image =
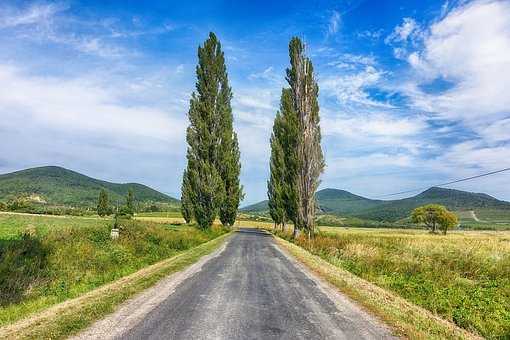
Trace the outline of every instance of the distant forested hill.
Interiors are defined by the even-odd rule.
[[[318,191],[316,195],[321,212],[334,215],[355,217],[372,220],[383,221],[396,221],[408,217],[413,209],[421,205],[433,203],[444,205],[451,210],[473,210],[478,212],[486,210],[510,210],[510,202],[499,200],[489,195],[481,193],[475,193],[451,189],[433,187],[415,196],[408,198],[396,200],[374,200],[353,194],[345,190],[333,189],[328,188]],[[267,211],[267,201],[263,201],[240,209],[245,212],[260,213]]]
[[[175,203],[177,205],[180,201],[144,185],[136,183],[117,184],[92,178],[71,170],[54,166],[46,166],[23,170],[11,173],[0,175],[0,201],[5,201],[23,196],[28,197],[37,202],[55,205],[61,205],[83,207],[96,206],[99,193],[102,189],[106,190],[112,203],[118,202],[124,203],[126,195],[129,189],[133,190],[137,202]]]

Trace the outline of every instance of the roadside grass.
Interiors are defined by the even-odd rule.
[[[338,268],[347,270],[359,277],[397,294],[412,303],[471,332],[477,333],[487,338],[498,339],[510,339],[510,232],[455,232],[445,236],[431,234],[417,230],[397,230],[385,229],[381,230],[350,228],[324,228],[311,242],[303,237],[298,238],[294,243]],[[412,327],[413,321],[404,314],[378,307],[376,303],[372,303],[362,290],[357,291],[355,284],[349,285],[338,283],[351,295],[365,303],[384,317],[385,312],[391,313],[388,317],[408,334]],[[427,334],[425,324],[416,321],[417,333],[410,333],[414,337],[421,338],[420,334]],[[286,233],[277,233],[290,241],[291,237]],[[431,336],[441,337],[436,329]]]
[[[392,328],[395,334],[410,339],[481,339],[480,337],[465,330],[445,320],[391,292],[369,282],[313,254],[297,245],[278,237],[277,242],[281,247],[319,276],[337,288],[355,301],[359,303],[371,313],[383,321]]]
[[[50,306],[81,295],[103,285],[135,272],[142,268],[175,255],[213,239],[227,232],[221,228],[214,228],[208,231],[203,231],[191,226],[174,226],[166,224],[143,221],[122,221],[123,228],[118,240],[110,240],[110,221],[101,219],[89,220],[78,218],[61,219],[53,217],[50,222],[44,217],[18,216],[13,220],[1,220],[4,226],[13,223],[12,229],[25,230],[23,225],[32,224],[30,232],[13,236],[12,230],[3,233],[0,242],[0,325],[11,323]]]
[[[0,328],[0,338],[11,339],[61,339],[77,333],[95,321],[114,311],[114,308],[135,294],[153,285],[161,279],[168,275],[181,270],[197,261],[203,256],[211,253],[222,245],[229,234],[224,234],[209,241],[185,251],[178,255],[144,268],[134,273],[75,298],[56,305],[10,325]]]

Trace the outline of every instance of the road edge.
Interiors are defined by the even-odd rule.
[[[96,321],[112,313],[125,302],[153,286],[169,275],[174,276],[200,260],[204,256],[209,255],[226,243],[233,233],[233,231],[185,251],[177,255],[151,265],[111,283],[107,284],[78,297],[53,306],[14,323],[0,328],[0,339],[49,339],[64,338],[77,333],[89,326]]]
[[[355,304],[364,309],[368,314],[373,316],[389,327],[395,335],[406,338],[417,339],[442,339],[446,338],[457,339],[482,339],[481,337],[465,330],[448,321],[441,318],[422,308],[411,303],[399,296],[369,282],[312,254],[304,249],[273,234],[276,243],[285,255],[286,253],[309,271],[317,276],[334,290],[339,291],[347,297]]]

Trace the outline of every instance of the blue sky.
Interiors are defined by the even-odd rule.
[[[245,205],[265,198],[269,151],[269,137],[288,63],[287,44],[292,35],[302,37],[314,64],[320,89],[321,125],[327,166],[321,187],[336,187],[370,197],[421,187],[510,166],[510,1],[367,1],[194,1],[184,2],[154,1],[64,1],[60,2],[4,1],[0,4],[0,116],[0,173],[41,165],[59,165],[102,179],[121,182],[140,182],[179,197],[181,174],[185,164],[185,133],[189,97],[194,88],[197,47],[212,30],[219,36],[225,52],[233,94],[235,127],[239,135],[242,157],[242,179],[246,192]],[[509,173],[503,173],[479,180],[457,184],[454,188],[488,193],[510,201]]]

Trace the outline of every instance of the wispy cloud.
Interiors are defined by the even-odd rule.
[[[67,5],[55,3],[36,3],[22,9],[16,9],[5,5],[0,8],[0,28],[10,28],[20,26],[29,25],[48,26],[57,14],[68,9]]]
[[[335,10],[333,10],[331,15],[329,19],[328,26],[328,33],[329,35],[333,35],[337,33],[340,27],[341,20],[341,16],[339,12]]]

